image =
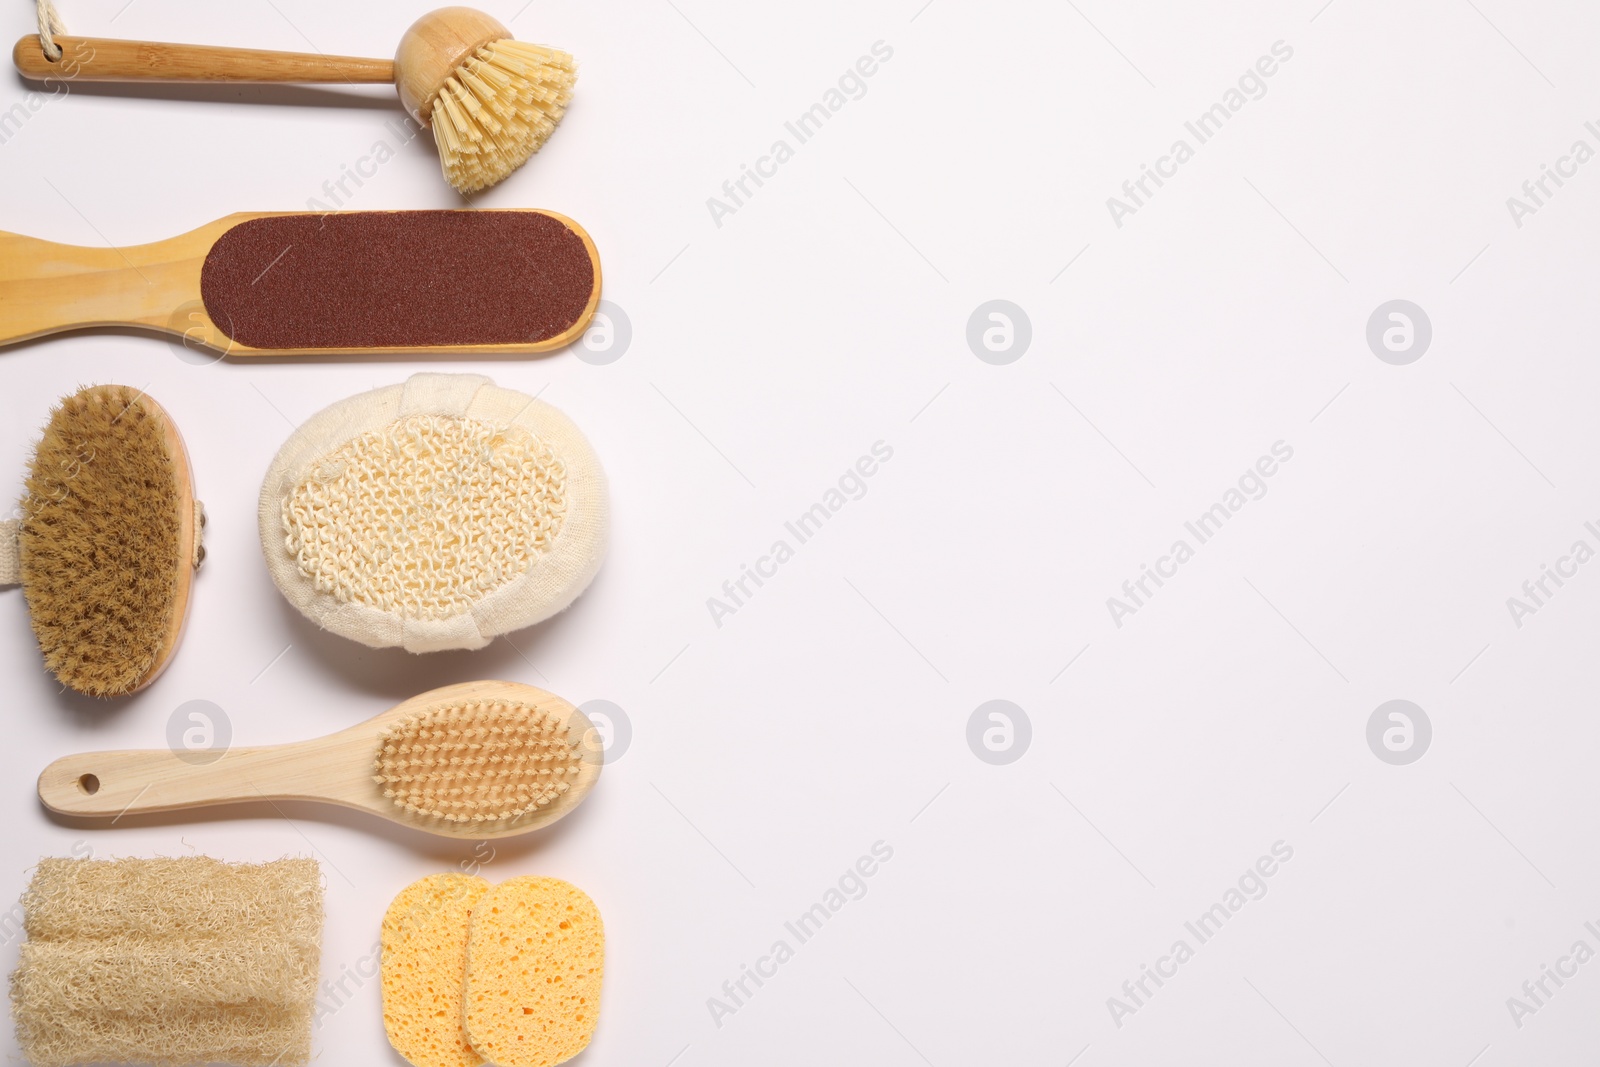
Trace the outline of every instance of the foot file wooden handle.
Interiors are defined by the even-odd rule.
[[[575,221],[547,210],[485,210],[235,214],[164,242],[118,248],[69,246],[0,231],[0,346],[74,328],[101,326],[144,328],[172,335],[187,346],[235,357],[350,354],[532,354],[564,347],[583,334],[599,301],[602,280],[598,253],[590,236]]]

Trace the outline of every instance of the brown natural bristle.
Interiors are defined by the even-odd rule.
[[[518,702],[476,701],[428,709],[383,732],[375,759],[374,779],[384,787],[383,794],[411,815],[451,822],[498,822],[537,812],[570,790],[581,768],[580,739],[571,737],[568,723],[560,716]]]
[[[564,52],[507,38],[484,45],[445,82],[433,102],[430,118],[446,179],[461,192],[475,192],[503,180],[541,148],[563,116],[577,78],[574,57]]]
[[[183,508],[187,505],[186,464],[174,455],[171,442],[176,440],[161,409],[137,390],[110,385],[86,388],[63,400],[53,413],[28,470],[19,541],[21,583],[46,665],[66,686],[94,696],[114,696],[134,691],[163,664],[179,602]]]

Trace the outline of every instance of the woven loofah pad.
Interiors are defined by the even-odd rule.
[[[206,857],[105,860],[48,859],[41,861],[22,900],[27,938],[11,981],[12,1010],[23,1055],[36,1067],[115,1062],[171,1065],[222,1062],[247,1067],[295,1067],[309,1061],[323,917],[323,890],[318,865],[310,859],[286,859],[264,864],[230,864]]]
[[[401,646],[415,652],[481,647],[498,635],[541,621],[569,605],[594,577],[606,550],[609,510],[605,477],[592,448],[569,419],[550,406],[475,375],[419,374],[402,384],[353,397],[327,408],[295,432],[279,452],[263,484],[259,516],[263,551],[274,580],[287,599],[319,625],[372,647]]]
[[[441,620],[465,611],[499,585],[522,576],[550,549],[561,529],[567,503],[565,465],[548,446],[520,428],[502,428],[475,420],[418,414],[357,437],[326,456],[282,502],[285,544],[303,575],[332,597],[410,619]]]

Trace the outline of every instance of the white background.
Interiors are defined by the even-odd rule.
[[[498,845],[485,876],[559,875],[593,895],[609,929],[604,1010],[585,1064],[930,1063],[1558,1064],[1591,1060],[1600,1031],[1600,962],[1591,962],[1518,1028],[1505,1002],[1600,921],[1595,640],[1600,564],[1587,566],[1518,629],[1505,602],[1600,518],[1592,325],[1600,163],[1591,163],[1518,228],[1505,202],[1600,119],[1600,13],[1581,3],[1476,0],[994,5],[961,0],[773,5],[657,0],[618,5],[482,0],[521,37],[565,47],[582,63],[576,100],[543,155],[474,204],[555,208],[589,228],[634,338],[619,360],[297,362],[196,364],[159,338],[112,332],[45,339],[0,353],[0,462],[11,494],[51,403],[85,382],[147,387],[183,428],[212,522],[184,648],[160,682],[133,699],[101,704],[64,694],[42,670],[18,593],[0,611],[9,736],[0,751],[6,843],[0,903],[17,897],[39,855],[317,856],[327,877],[326,978],[365,965],[386,903],[409,880],[457,865],[472,847],[305,805],[91,831],[47,819],[32,791],[39,768],[71,750],[161,746],[173,711],[195,699],[225,708],[236,745],[331,733],[434,685],[502,677],[625,708],[634,738],[581,810],[549,831]],[[571,611],[480,652],[423,656],[369,651],[312,628],[280,600],[261,565],[253,515],[260,477],[291,428],[331,402],[422,369],[478,370],[563,408],[589,434],[612,478],[616,538],[602,575]],[[153,241],[243,209],[304,209],[400,115],[383,90],[114,90],[74,85],[0,144],[0,228],[87,246]],[[299,1],[62,0],[69,28],[87,34],[387,56],[421,5]],[[1105,602],[1280,439],[1294,457],[1140,612],[1115,626]],[[705,605],[879,440],[895,450],[867,487],[720,628]],[[1105,203],[1281,39],[1294,55],[1145,207],[1116,227]],[[1106,1004],[1279,840],[1294,859],[1119,1028]],[[879,840],[894,857],[757,993],[718,1026],[707,1004]],[[742,207],[716,225],[706,204],[881,39],[893,58]],[[345,203],[363,209],[458,207],[423,136]],[[317,1027],[322,1063],[390,1063],[373,980]],[[1426,709],[1434,739],[1420,762],[1391,767],[1367,748],[1366,722],[1379,703],[1400,697]],[[1408,367],[1381,363],[1364,338],[1372,310],[1398,297],[1431,317],[1433,345]],[[980,362],[965,340],[972,310],[997,297],[1026,309],[1033,344],[1009,366]],[[1032,744],[1016,763],[991,767],[967,748],[968,715],[992,698],[1026,709]],[[5,76],[0,112],[29,91]],[[24,34],[30,14],[18,1],[5,25]]]

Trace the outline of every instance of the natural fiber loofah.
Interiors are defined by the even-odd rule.
[[[605,553],[610,515],[605,476],[593,449],[570,419],[548,404],[475,375],[422,373],[400,384],[350,397],[323,410],[298,429],[282,447],[263,480],[258,516],[263,554],[274,581],[286,598],[316,624],[372,647],[400,646],[414,652],[483,647],[495,637],[544,620],[569,605],[595,577]]]
[[[11,980],[12,1011],[22,1052],[35,1067],[111,1062],[180,1065],[217,1062],[249,1067],[294,1067],[308,1062],[320,953],[323,893],[318,865],[310,859],[288,859],[262,864],[229,864],[206,857],[106,860],[43,859],[22,899],[27,937]]]
[[[380,430],[367,432],[328,454],[282,503],[285,544],[301,571],[323,593],[408,619],[436,620],[460,614],[497,587],[525,573],[558,536],[566,508],[566,467],[549,447],[521,428],[499,428],[476,420],[412,414]]]
[[[19,539],[20,579],[46,665],[66,686],[94,696],[127,694],[148,681],[170,654],[185,592],[179,585],[188,560],[182,542],[189,491],[187,464],[174,431],[162,410],[139,391],[123,386],[99,386],[78,391],[56,407],[30,464]]]
[[[490,888],[487,880],[463,873],[444,873],[426,877],[406,887],[394,899],[384,917],[381,934],[381,970],[384,1027],[392,1046],[415,1067],[477,1067],[484,1062],[467,1041],[463,1016],[463,993],[469,920],[472,907]]]
[[[465,1024],[470,1045],[481,1056],[500,1067],[554,1067],[587,1047],[598,1022],[604,961],[604,927],[594,901],[575,886],[555,878],[526,876],[513,878],[491,889],[473,906],[468,941],[465,992]]]
[[[507,38],[481,46],[442,87],[432,107],[431,121],[445,177],[458,190],[470,194],[503,180],[542,147],[564,114],[576,80],[576,65],[572,56],[562,51]]]
[[[411,814],[454,822],[486,822],[512,819],[540,809],[568,791],[578,775],[582,761],[581,739],[569,736],[569,725],[560,716],[520,703],[476,702],[432,709],[384,732],[375,760],[374,777],[395,804]]]

